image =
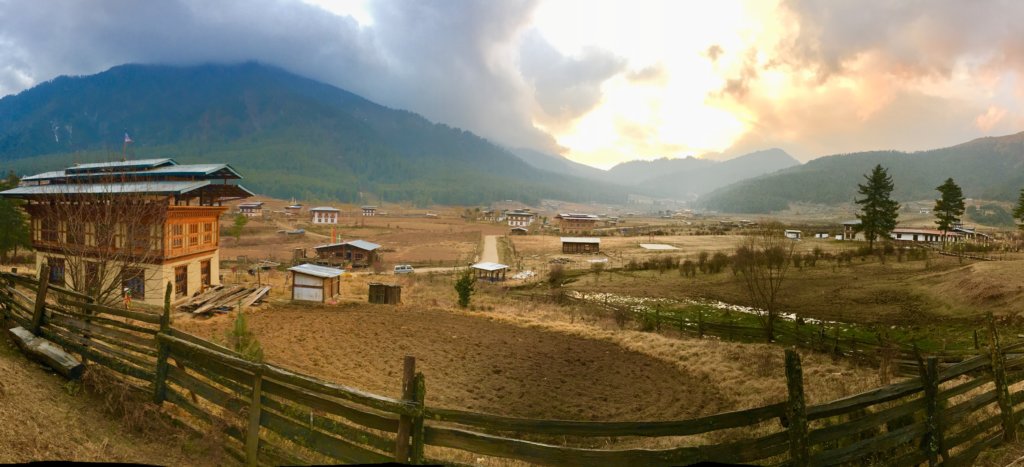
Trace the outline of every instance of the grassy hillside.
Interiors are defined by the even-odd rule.
[[[878,163],[890,170],[895,186],[893,197],[900,201],[936,198],[936,187],[951,176],[962,188],[966,197],[1008,201],[1015,200],[1024,182],[1024,132],[1009,136],[984,138],[947,148],[909,153],[890,151],[875,151],[825,157],[813,160],[805,164],[768,175],[740,182],[711,193],[701,201],[706,208],[727,212],[763,213],[785,209],[791,202],[803,202],[831,204],[852,202],[856,196],[857,184],[863,182],[863,175]]]
[[[88,77],[61,77],[0,101],[0,165],[23,173],[60,168],[65,161],[95,161],[119,157],[125,131],[136,141],[130,147],[133,157],[168,156],[183,162],[218,161],[230,163],[246,176],[245,184],[255,191],[278,197],[312,197],[352,202],[360,200],[359,192],[372,192],[387,201],[413,201],[418,203],[475,204],[510,198],[532,203],[542,198],[612,202],[625,200],[625,189],[535,169],[496,145],[469,132],[428,121],[415,113],[380,106],[349,92],[259,64],[251,63],[239,65],[183,67],[125,65]]]

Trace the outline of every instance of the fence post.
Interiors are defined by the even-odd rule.
[[[1004,365],[1005,361],[1005,356],[1002,352],[993,316],[990,311],[987,316],[989,329],[989,343],[992,366],[993,378],[996,388],[1004,434],[1003,441],[1012,441],[1016,440],[1015,432],[1016,428],[1014,423],[1013,408],[1006,379],[1005,369]]]
[[[923,386],[926,406],[926,436],[924,448],[928,458],[929,466],[938,465],[938,457],[941,452],[944,460],[949,457],[943,446],[941,413],[938,402],[938,370],[936,357],[927,357],[927,364],[918,356],[919,368]]]
[[[249,409],[249,414],[248,427],[246,437],[246,464],[250,466],[255,466],[258,462],[259,432],[260,431],[261,407],[262,389],[261,391],[262,379],[262,371],[257,371],[254,376],[253,390],[251,403]]]
[[[44,318],[44,310],[48,285],[50,268],[47,263],[43,263],[40,270],[39,284],[36,297],[30,331],[34,335],[38,335]]]
[[[166,380],[168,371],[169,345],[163,341],[157,338],[158,352],[154,383],[154,403],[161,404],[166,398]],[[166,335],[170,329],[170,307],[172,288],[171,282],[168,282],[165,290],[164,307],[163,313],[160,320],[160,334]]]
[[[411,416],[405,415],[400,415],[399,424],[396,436],[395,462],[402,463],[408,463],[410,450],[410,436],[412,429],[413,420]],[[405,356],[403,369],[402,398],[405,401],[414,402],[415,394],[415,357],[411,356]]]
[[[425,399],[425,376],[421,373],[416,373],[414,381],[414,398],[419,407],[418,415],[413,420],[411,434],[411,445],[410,464],[422,464],[424,456],[424,447],[425,443],[424,436],[424,421]]]
[[[790,449],[790,464],[797,467],[810,466],[809,458],[808,435],[808,426],[802,376],[802,367],[799,354],[793,349],[786,349],[785,354],[785,361],[788,395],[788,401],[786,409],[786,413],[789,424],[788,428]]]

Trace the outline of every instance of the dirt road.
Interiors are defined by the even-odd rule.
[[[484,237],[484,246],[481,255],[480,262],[490,262],[499,263],[499,256],[497,246],[497,235],[488,235]]]

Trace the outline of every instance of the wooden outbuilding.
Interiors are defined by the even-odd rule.
[[[567,254],[578,253],[598,253],[600,250],[600,238],[584,237],[561,237],[562,248],[562,252]]]
[[[504,281],[506,277],[506,273],[509,267],[509,266],[503,264],[491,262],[482,262],[471,265],[471,267],[476,273],[477,280],[500,281]]]
[[[287,269],[292,272],[292,300],[303,301],[311,301],[324,303],[327,299],[332,298],[340,294],[341,277],[345,270],[315,265],[306,263]]]
[[[400,304],[401,300],[401,286],[396,284],[387,284],[374,282],[369,284],[369,295],[368,297],[369,303],[378,304]]]
[[[329,264],[340,264],[348,261],[353,267],[367,267],[379,261],[379,255],[377,251],[382,246],[374,243],[362,240],[353,240],[344,242],[321,245],[314,247],[316,253],[317,261]]]
[[[527,235],[529,231],[527,228],[521,227],[513,227],[512,229],[511,227],[509,234],[512,235]]]

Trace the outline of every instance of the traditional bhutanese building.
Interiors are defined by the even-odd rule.
[[[31,219],[31,236],[39,271],[45,261],[50,267],[50,280],[83,291],[117,285],[130,290],[133,300],[154,304],[162,304],[166,283],[172,283],[174,300],[183,299],[219,282],[219,216],[228,209],[222,202],[250,197],[252,193],[234,182],[242,177],[227,164],[180,165],[171,159],[147,159],[134,161],[80,164],[62,170],[25,177],[19,187],[0,192],[0,196],[26,200],[24,207]],[[69,262],[83,266],[73,275],[66,268]],[[130,268],[130,270],[108,271],[97,275],[99,268]],[[105,277],[108,283],[89,285],[97,277]]]
[[[559,220],[559,228],[561,233],[568,234],[590,233],[594,229],[599,218],[595,215],[591,214],[569,213],[555,215],[555,218]]]
[[[310,210],[312,217],[312,222],[315,224],[337,224],[341,210],[331,207],[315,207]]]
[[[263,208],[264,202],[251,202],[241,203],[237,205],[239,213],[247,217],[252,218],[261,218],[263,215]]]

